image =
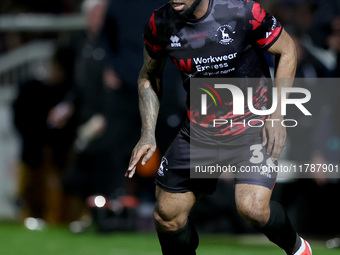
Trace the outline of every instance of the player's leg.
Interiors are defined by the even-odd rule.
[[[218,179],[194,179],[190,177],[190,167],[192,162],[196,162],[196,159],[201,159],[199,165],[208,165],[212,164],[208,160],[214,161],[216,154],[215,150],[208,150],[196,144],[190,144],[187,127],[184,125],[172,144],[171,144],[163,158],[157,173],[156,181],[156,193],[157,201],[154,212],[154,218],[157,232],[162,249],[163,255],[174,255],[179,254],[192,255],[196,254],[195,251],[198,245],[198,236],[196,231],[188,216],[199,195],[214,193]]]
[[[307,243],[299,237],[291,223],[284,209],[280,204],[270,200],[272,192],[272,190],[264,186],[256,185],[252,184],[238,183],[235,189],[235,197],[237,208],[241,216],[256,229],[262,232],[267,236],[269,240],[281,247],[289,255],[311,255],[311,250]]]
[[[257,185],[248,184],[240,183],[241,184],[236,184],[235,189],[235,198],[237,209],[240,215],[249,223],[256,228],[262,227],[268,222],[270,215],[270,200],[272,192],[271,190],[265,187]]]
[[[198,245],[198,235],[192,223],[190,222],[188,217],[191,210],[196,201],[196,198],[193,192],[176,193],[172,193],[165,191],[158,186],[156,186],[156,194],[157,202],[154,211],[154,220],[163,254],[168,255],[180,254],[193,255],[197,253],[195,251]]]

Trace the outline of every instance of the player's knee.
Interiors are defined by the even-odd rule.
[[[158,231],[167,232],[173,232],[178,230],[182,228],[185,224],[185,219],[175,214],[171,214],[165,211],[166,210],[161,210],[157,208],[155,208],[153,215],[156,228]]]
[[[239,202],[237,205],[237,209],[240,215],[248,222],[255,227],[261,227],[265,225],[268,221],[270,214],[270,210],[268,205],[262,204],[259,202],[253,201],[255,202],[250,203],[244,202]]]

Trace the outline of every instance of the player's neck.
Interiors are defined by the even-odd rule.
[[[210,0],[202,0],[194,12],[193,15],[195,19],[199,19],[203,17],[206,13],[208,11],[209,5]]]

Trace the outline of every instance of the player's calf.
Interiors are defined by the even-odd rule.
[[[257,229],[268,237],[269,240],[276,244],[280,247],[289,255],[301,255],[303,254],[296,253],[299,249],[301,245],[301,239],[298,235],[291,223],[283,207],[278,203],[271,201],[270,204],[270,217],[266,225]]]
[[[157,231],[158,236],[162,251],[163,255],[185,254],[188,255],[196,255],[196,251],[199,242],[198,235],[192,223],[188,220],[184,227],[174,232],[161,232]]]
[[[154,213],[154,220],[159,240],[162,250],[163,255],[183,254],[190,255],[196,255],[195,251],[198,245],[198,236],[196,231],[193,225],[187,217],[184,218],[181,214],[176,217],[170,213],[163,211],[156,206]]]
[[[192,192],[178,193],[172,193],[165,191],[157,186],[156,191],[157,203],[154,212],[154,220],[163,255],[172,255],[177,254],[196,255],[195,251],[198,245],[198,235],[193,225],[188,218],[190,212],[192,207],[196,201],[196,197]]]
[[[260,202],[256,201],[249,202],[247,201],[241,201],[237,203],[237,209],[240,215],[250,224],[254,227],[257,228],[263,227],[268,221],[270,214],[270,210],[268,205],[261,204]]]
[[[161,210],[156,207],[153,214],[154,222],[157,231],[166,233],[169,232],[174,232],[184,227],[187,221],[187,217],[180,216],[176,215],[171,215],[168,213]]]
[[[249,223],[254,227],[258,228],[262,227],[267,224],[270,216],[270,212],[269,203],[272,191],[265,187],[259,185],[245,184],[240,183],[236,185],[235,196],[236,203],[237,209],[240,215]]]

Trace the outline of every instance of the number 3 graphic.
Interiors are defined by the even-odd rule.
[[[258,164],[262,162],[264,160],[264,156],[261,150],[263,149],[261,148],[263,148],[261,144],[256,144],[251,146],[250,147],[250,151],[252,151],[253,155],[250,159],[249,161],[254,164]]]
[[[251,146],[250,147],[250,151],[252,151],[253,156],[251,157],[249,161],[254,164],[257,164],[261,163],[264,159],[264,155],[261,150],[263,148],[261,144],[256,144]],[[266,161],[266,165],[271,166],[275,166],[275,165],[271,158],[268,158]]]

